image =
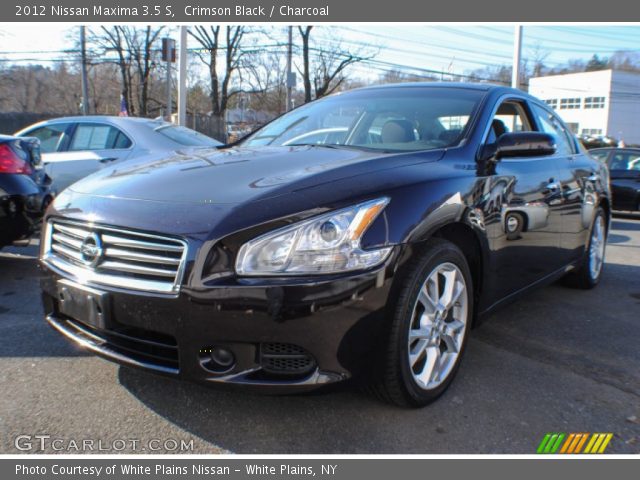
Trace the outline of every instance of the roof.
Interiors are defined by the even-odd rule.
[[[155,123],[159,125],[168,123],[163,120],[159,120],[141,117],[110,116],[108,115],[90,115],[86,116],[76,116],[58,117],[45,120],[47,122],[52,122],[71,121],[75,122],[92,120],[101,121],[108,121],[116,123],[122,122],[141,123]]]
[[[485,91],[500,89],[510,89],[510,88],[503,86],[487,83],[455,82],[405,82],[403,83],[383,84],[364,87],[357,90],[374,89],[410,88],[448,88],[471,89]]]
[[[485,92],[497,95],[505,95],[509,94],[516,95],[532,100],[540,101],[538,98],[524,91],[510,87],[488,83],[454,82],[407,82],[391,84],[375,85],[338,93],[347,93],[351,91],[365,91],[371,89],[385,89],[408,88],[436,88],[459,89],[473,90]]]

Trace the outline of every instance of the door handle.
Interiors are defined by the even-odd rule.
[[[117,160],[117,157],[110,157],[106,158],[102,158],[98,161],[101,163],[105,163],[104,164]]]

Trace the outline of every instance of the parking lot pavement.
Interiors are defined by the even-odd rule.
[[[602,284],[593,291],[576,291],[557,284],[537,291],[497,313],[472,333],[466,356],[457,379],[441,400],[421,410],[405,410],[389,406],[352,389],[318,395],[269,397],[210,389],[116,366],[74,348],[45,325],[39,303],[36,246],[6,249],[0,253],[0,453],[20,453],[13,445],[16,435],[48,435],[66,440],[58,445],[75,454],[71,441],[102,440],[102,448],[120,449],[124,444],[113,440],[139,440],[138,446],[150,445],[165,454],[175,450],[173,443],[164,440],[193,441],[193,452],[285,453],[533,453],[546,432],[614,432],[607,453],[640,453],[640,224],[640,217],[614,217]],[[129,441],[124,452],[132,452]]]

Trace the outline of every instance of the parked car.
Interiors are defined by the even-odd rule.
[[[589,151],[591,155],[600,160],[607,163],[610,172],[613,207],[614,210],[634,211],[640,211],[640,148],[602,148]]]
[[[220,142],[190,129],[163,121],[132,117],[98,116],[62,117],[32,125],[16,133],[17,136],[27,136],[39,138],[46,171],[53,179],[55,190],[60,191],[80,179],[119,160],[132,159],[151,154],[165,154],[178,150],[205,148],[220,146]]]
[[[599,135],[583,135],[579,137],[584,147],[590,150],[593,149],[610,147],[617,146],[620,140],[609,136]]]
[[[224,384],[278,393],[310,390],[354,378],[365,379],[382,398],[401,405],[422,406],[438,397],[449,385],[459,367],[471,326],[519,295],[569,274],[567,281],[582,288],[595,288],[601,277],[611,208],[607,167],[588,155],[552,109],[522,91],[489,85],[420,83],[365,88],[330,96],[290,111],[235,145],[196,156],[185,154],[118,169],[108,167],[64,191],[49,209],[42,244],[44,307],[47,323],[77,344],[115,362],[209,384]],[[301,143],[305,136],[341,125],[350,125],[342,143]]]
[[[33,138],[22,138],[0,135],[0,248],[21,240],[29,239],[35,232],[45,209],[52,199],[51,180],[43,170],[38,140]]]

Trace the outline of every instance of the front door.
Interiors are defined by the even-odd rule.
[[[543,278],[562,266],[562,257],[559,251],[562,228],[562,192],[558,178],[557,159],[552,156],[502,159],[496,162],[494,173],[490,179],[491,183],[485,208],[487,217],[487,232],[490,238],[493,260],[490,266],[495,283],[493,289],[497,297],[504,297]],[[536,130],[526,102],[517,100],[507,100],[499,106],[484,144],[490,144],[504,133]]]

